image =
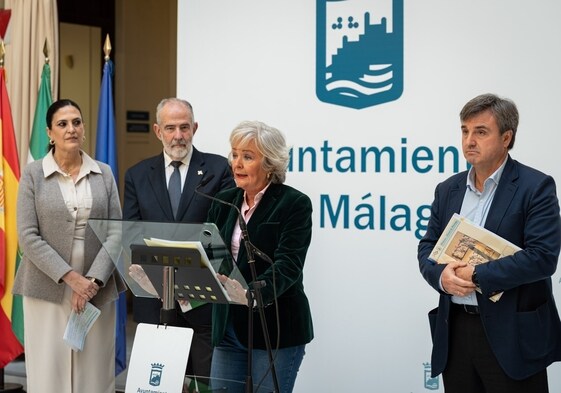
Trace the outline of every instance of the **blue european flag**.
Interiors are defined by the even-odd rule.
[[[114,106],[112,86],[113,68],[113,64],[110,59],[106,59],[103,72],[99,102],[96,147],[95,156],[97,160],[108,164],[111,168],[116,181],[118,185],[118,169]],[[126,329],[127,315],[126,298],[125,293],[121,293],[117,302],[115,356],[115,375],[120,374],[126,367]]]
[[[107,163],[111,167],[115,178],[118,184],[118,169],[116,144],[115,125],[114,104],[112,86],[113,64],[110,59],[105,62],[101,87],[98,114],[96,149],[95,154],[97,160]]]

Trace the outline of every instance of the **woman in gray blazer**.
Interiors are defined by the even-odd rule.
[[[126,289],[110,258],[87,223],[88,218],[121,219],[121,212],[118,190],[110,167],[89,157],[82,149],[84,138],[84,125],[80,108],[72,100],[59,100],[51,105],[47,112],[47,132],[50,140],[49,152],[43,159],[27,165],[21,175],[17,203],[17,222],[19,242],[23,255],[14,284],[13,293],[23,295],[27,388],[30,393],[39,392],[115,392],[114,366],[115,304],[119,292]],[[102,311],[88,334],[82,351],[73,350],[62,338],[71,312],[82,313],[89,303]]]

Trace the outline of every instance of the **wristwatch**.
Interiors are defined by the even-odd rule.
[[[478,281],[476,269],[474,267],[474,269],[471,279],[473,283],[477,286],[479,286],[479,281]]]
[[[102,287],[103,283],[99,280],[97,278],[91,277],[86,277],[86,278],[100,287]]]

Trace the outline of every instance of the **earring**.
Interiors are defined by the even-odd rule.
[[[267,175],[267,179],[270,179],[271,175],[270,171]]]
[[[83,141],[87,140],[86,139],[86,137],[84,134],[83,136]]]
[[[49,140],[49,144],[52,146],[56,145],[55,144],[54,140],[50,139]]]

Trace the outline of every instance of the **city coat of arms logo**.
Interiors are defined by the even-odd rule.
[[[341,106],[360,109],[396,100],[402,95],[403,87],[403,0],[317,0],[316,33],[317,37],[316,50],[316,95],[321,101]]]
[[[438,390],[439,388],[439,380],[438,376],[433,378],[432,376],[431,378],[431,364],[429,363],[423,363],[424,371],[424,385],[425,389],[430,390]]]
[[[152,386],[159,386],[161,382],[162,374],[162,372],[164,365],[159,363],[151,363],[152,366],[150,374],[149,383]]]

